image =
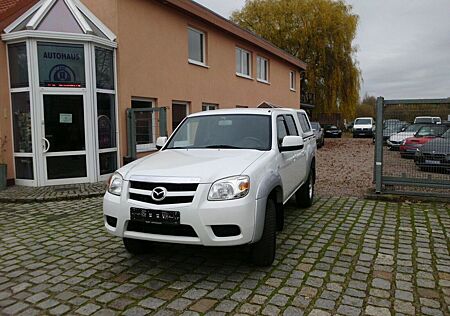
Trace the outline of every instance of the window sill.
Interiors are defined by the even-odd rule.
[[[292,92],[296,92],[296,89],[294,89],[290,88],[291,93]]]
[[[258,82],[261,83],[269,85],[270,85],[272,84],[268,81],[260,79],[257,79]]]
[[[202,67],[207,69],[211,68],[209,66],[203,63],[193,60],[190,60],[189,58],[188,62],[189,64]]]
[[[140,148],[136,148],[136,153],[140,153],[153,152],[159,150],[156,147],[156,145],[152,145],[148,146],[147,144],[147,146]]]
[[[250,80],[254,80],[252,77],[244,74],[236,73],[236,76],[242,78]]]

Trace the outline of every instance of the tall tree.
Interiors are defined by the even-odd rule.
[[[259,35],[307,63],[306,79],[308,83],[308,91],[315,94],[317,112],[324,113],[341,112],[344,118],[350,119],[354,117],[358,101],[361,76],[357,62],[355,58],[356,48],[352,43],[356,35],[358,20],[358,16],[352,13],[352,7],[341,0],[247,0],[242,10],[233,12],[231,20],[243,27]]]

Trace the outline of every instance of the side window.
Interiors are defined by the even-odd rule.
[[[285,122],[286,122],[289,134],[290,135],[295,136],[299,136],[298,130],[294,120],[293,116],[289,115],[286,115],[285,118]]]
[[[311,131],[311,127],[307,118],[305,114],[303,113],[297,113],[298,115],[299,121],[303,132],[306,133]]]
[[[277,132],[278,144],[281,145],[284,137],[288,135],[288,132],[287,127],[285,123],[285,118],[282,116],[278,116],[277,121]]]

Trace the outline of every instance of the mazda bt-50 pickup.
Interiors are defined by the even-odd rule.
[[[284,221],[283,205],[294,195],[299,207],[308,207],[313,203],[316,163],[316,139],[305,111],[289,109],[230,109],[203,112],[190,115],[180,124],[169,138],[163,137],[158,138],[156,144],[160,150],[154,154],[135,161],[117,170],[110,179],[103,206],[105,225],[108,232],[123,239],[125,247],[130,253],[141,253],[148,250],[148,242],[176,243],[209,246],[220,246],[251,245],[251,258],[254,264],[263,266],[272,265],[276,250],[276,232],[283,229]]]

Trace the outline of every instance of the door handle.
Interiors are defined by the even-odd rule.
[[[49,151],[50,147],[50,143],[47,138],[44,137],[42,138],[44,142],[43,145],[43,153],[47,153]]]

